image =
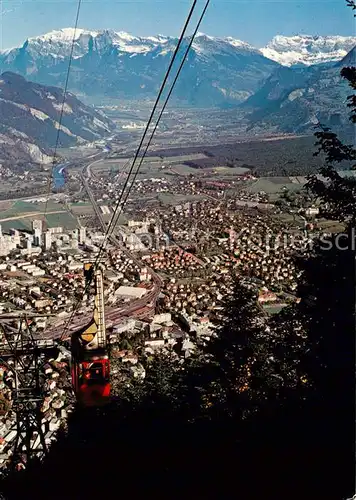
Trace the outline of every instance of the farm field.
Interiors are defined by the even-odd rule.
[[[203,196],[195,195],[181,195],[165,193],[159,193],[157,199],[162,203],[167,205],[187,202],[190,201],[196,201],[200,200],[204,198]]]
[[[318,221],[318,227],[326,232],[335,233],[340,233],[344,231],[345,231],[345,225],[336,221],[322,219]]]
[[[37,214],[44,213],[45,209],[45,203],[31,202],[19,200],[18,201],[12,202],[5,201],[0,203],[0,220],[12,217],[15,217],[23,215]],[[65,210],[64,206],[59,203],[55,203],[49,199],[47,206],[47,212]]]
[[[228,161],[230,165],[249,168],[255,173],[266,176],[279,176],[284,175],[303,176],[316,172],[322,164],[321,158],[312,156],[315,150],[315,139],[313,135],[296,137],[277,137],[251,140],[251,137],[244,140],[240,137],[240,142],[235,142],[209,146],[194,146],[167,148],[156,151],[155,155],[159,154],[165,158],[174,156],[178,159],[199,153],[204,154],[206,158],[185,161],[195,162],[197,167],[206,168],[223,165]]]
[[[77,227],[77,219],[71,215],[63,204],[54,202],[50,200],[47,205],[47,209],[45,203],[37,202],[32,202],[19,200],[14,202],[5,201],[0,203],[0,223],[3,230],[7,231],[12,228],[22,230],[31,230],[33,220],[40,218],[42,219],[45,211],[47,212],[46,220],[49,227],[60,226],[70,229]]]
[[[2,231],[7,232],[11,229],[24,230],[28,230],[29,232],[32,228],[32,220],[35,220],[30,218],[25,218],[27,219],[18,219],[10,221],[2,221],[0,222]]]
[[[78,226],[78,222],[76,218],[71,214],[64,211],[60,213],[51,213],[46,216],[47,227],[54,227],[61,226],[68,230],[74,229]],[[41,216],[33,214],[34,215],[23,217],[19,216],[18,218],[7,220],[0,220],[0,224],[3,231],[7,232],[11,229],[25,230],[32,231],[32,222],[40,217],[42,220],[42,214]]]
[[[74,147],[76,148],[58,148],[57,151],[58,155],[70,159],[81,158],[88,155],[97,153],[99,151],[95,148],[90,148],[86,147],[84,148],[80,148]]]
[[[141,171],[144,172],[147,168],[151,174],[152,169],[161,171],[162,164],[167,168],[171,165],[173,166],[181,164],[186,161],[203,160],[208,158],[204,153],[195,153],[195,154],[176,156],[160,157],[162,156],[147,156],[142,164]],[[103,174],[106,172],[114,171],[118,171],[128,164],[130,165],[134,158],[128,157],[127,158],[107,159],[95,164],[91,167],[94,173]],[[136,166],[139,162],[139,158],[136,163]]]
[[[81,203],[76,203],[70,204],[70,209],[72,213],[76,216],[83,216],[94,215],[94,210],[91,204],[90,203],[80,202]]]
[[[46,218],[47,223],[48,227],[55,227],[60,226],[68,230],[72,230],[78,227],[78,222],[76,218],[71,214],[68,212],[63,212],[65,213],[51,214],[47,215]]]
[[[74,203],[70,204],[70,209],[73,214],[75,217],[88,216],[95,216],[95,213],[91,203],[83,202],[77,202],[79,203]],[[113,208],[109,206],[110,213],[111,214],[103,214],[103,217],[105,221],[110,220],[111,217],[113,213]],[[119,224],[124,224],[126,221],[124,214],[121,214],[119,220]],[[108,206],[106,203],[105,206]]]
[[[285,189],[292,191],[298,191],[304,187],[300,184],[297,184],[290,181],[289,177],[262,177],[253,183],[249,185],[247,189],[252,193],[257,193],[263,191],[269,194],[274,194],[281,193]]]

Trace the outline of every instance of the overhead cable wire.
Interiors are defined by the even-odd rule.
[[[58,124],[55,146],[54,148],[52,164],[48,178],[47,189],[47,194],[44,213],[42,218],[45,220],[47,213],[50,194],[53,178],[53,174],[56,166],[57,152],[60,138],[60,134],[62,127],[62,123],[67,92],[71,67],[73,59],[74,47],[79,19],[80,12],[82,0],[78,0],[73,36],[72,39],[68,65],[63,93],[63,97],[61,105],[60,114]]]
[[[126,188],[130,181],[130,177],[133,171],[136,162],[154,116],[168,79],[173,66],[178,54],[186,32],[195,9],[198,0],[194,0],[185,23],[174,52],[162,83],[157,97],[153,108],[143,134],[141,140],[137,149],[127,178],[122,189],[120,197],[115,207],[113,215],[110,220],[109,224],[107,228],[103,243],[106,244],[106,241],[116,218],[117,212],[121,204],[121,200]]]
[[[99,262],[101,250],[106,246],[107,241],[110,237],[121,215],[122,209],[126,202],[138,173],[158,126],[160,120],[171,96],[187,57],[195,38],[210,2],[210,0],[207,0],[204,8],[186,50],[181,62],[177,73],[161,110],[158,118],[145,149],[143,156],[141,157],[139,165],[134,175],[134,179],[130,186],[122,205],[121,202],[122,195],[127,185],[140,149],[143,140],[142,139],[136,154],[129,173],[113,214],[106,232],[106,236],[99,252],[96,264]],[[143,139],[148,130],[149,125],[151,120],[149,120],[143,135]],[[163,84],[161,90],[156,101],[157,105],[163,90]],[[188,26],[191,15],[190,17],[186,23],[185,28]],[[174,60],[172,60],[168,72],[173,65]],[[154,113],[156,106],[155,106],[151,114],[151,118]],[[117,209],[121,209],[119,214],[117,216]],[[195,3],[194,1],[192,8],[194,10]],[[111,225],[113,225],[113,229],[109,230]],[[176,49],[175,54],[176,55],[178,51]],[[163,81],[166,82],[168,77]],[[193,13],[192,9],[190,13],[191,14]],[[88,282],[88,287],[91,285]]]
[[[190,50],[205,14],[211,0],[206,0],[205,6],[199,19],[193,34],[187,47],[181,62],[174,80],[168,93],[155,125],[153,129],[150,137],[148,141],[143,154],[140,159],[137,169],[135,173],[130,187],[132,188],[143,162],[156,131],[159,123],[162,117],[176,84]],[[121,209],[118,215],[115,223],[114,228],[120,217],[122,210],[126,203],[131,190],[130,188],[121,206]]]
[[[104,235],[104,239],[100,248],[94,264],[94,270],[93,277],[100,261],[101,255],[104,250],[108,240],[108,235],[112,233],[111,227],[116,220],[116,216],[121,204],[122,198],[129,181],[141,148],[150,126],[157,108],[165,87],[174,63],[177,56],[185,35],[196,6],[198,0],[194,0],[191,7],[187,18],[184,24],[181,34],[162,83],[161,87],[147,123],[142,137],[136,152],[130,169],[114,211]],[[62,340],[65,336],[71,322],[80,305],[81,299],[78,300],[74,309],[64,328],[60,338]],[[92,280],[89,280],[86,285],[82,296],[83,297],[89,289]]]
[[[102,246],[104,249],[111,227],[115,221],[117,212],[120,207],[125,190],[129,183],[135,164],[152,121],[162,95],[171,71],[177,56],[185,35],[196,6],[198,0],[194,0],[185,23],[169,65],[162,83],[153,108],[136,152],[131,166],[126,179],[119,198],[117,202],[112,216],[110,220],[104,236],[104,240]]]

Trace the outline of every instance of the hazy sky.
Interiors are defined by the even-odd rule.
[[[328,35],[356,35],[355,22],[350,8],[346,6],[346,0],[212,0],[200,31],[217,36],[231,36],[247,41],[260,48],[276,34],[290,35],[297,34]],[[187,0],[83,0],[80,14],[79,27],[91,29],[110,29],[126,31],[136,35],[150,35],[159,34],[178,36],[191,3]],[[27,37],[39,35],[55,29],[74,26],[77,0],[0,0],[0,48],[7,48],[21,45]],[[204,0],[200,0],[201,7]]]

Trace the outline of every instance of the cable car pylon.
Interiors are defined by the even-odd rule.
[[[54,340],[42,340],[34,338],[31,328],[31,317],[47,316],[51,315],[13,313],[8,315],[1,315],[0,320],[1,337],[0,348],[0,365],[5,366],[9,373],[15,375],[12,390],[12,410],[16,415],[16,420],[10,431],[15,431],[16,435],[9,459],[10,470],[18,470],[27,466],[35,459],[42,459],[48,451],[44,436],[42,406],[45,395],[45,377],[44,366],[46,362],[45,354],[54,349]],[[9,323],[18,320],[18,329],[11,327]]]

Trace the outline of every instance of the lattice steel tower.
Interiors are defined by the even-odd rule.
[[[2,334],[2,339],[0,345],[0,363],[10,372],[14,375],[12,391],[12,409],[16,414],[16,421],[13,427],[16,433],[14,444],[10,458],[10,468],[22,468],[35,458],[40,459],[48,452],[41,423],[42,417],[41,410],[45,393],[45,379],[43,367],[45,363],[44,353],[54,348],[54,343],[50,340],[46,341],[35,339],[31,330],[30,318],[38,315],[0,315],[0,326]],[[19,324],[17,329],[10,325],[15,321]]]

